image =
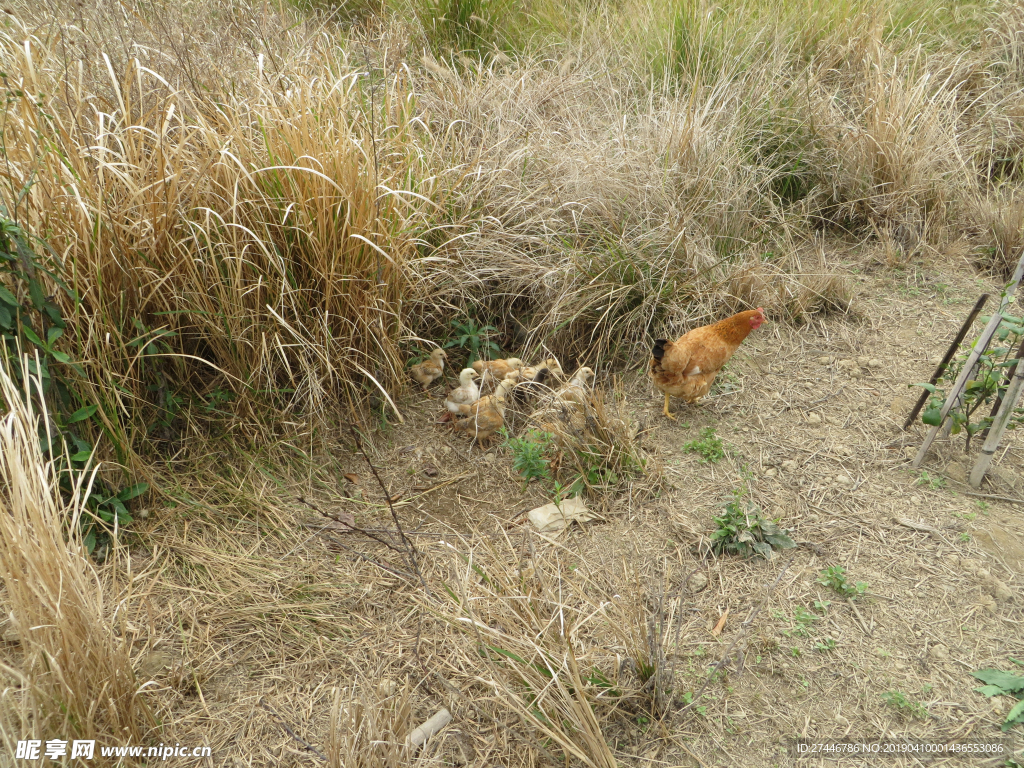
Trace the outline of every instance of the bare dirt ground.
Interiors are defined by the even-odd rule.
[[[665,484],[653,493],[632,492],[607,501],[609,520],[570,530],[555,545],[533,536],[531,548],[553,552],[563,575],[622,594],[666,582],[675,594],[685,575],[699,571],[674,615],[680,632],[673,648],[678,691],[697,691],[727,649],[730,658],[697,707],[659,723],[624,709],[608,717],[603,730],[621,766],[762,766],[795,764],[785,740],[904,739],[934,743],[1002,740],[998,727],[1013,702],[978,695],[972,669],[1014,669],[1011,658],[1024,659],[1024,504],[996,498],[1024,499],[1024,443],[1011,434],[979,496],[968,494],[962,436],[939,443],[920,472],[908,466],[925,431],[919,424],[906,433],[899,428],[919,391],[906,386],[926,378],[980,291],[994,287],[965,263],[874,273],[863,258],[849,264],[859,292],[851,314],[825,316],[798,327],[772,321],[748,339],[720,379],[719,392],[696,407],[675,402],[679,423],[661,417],[661,401],[641,372],[619,373],[633,416],[647,429],[642,443],[662,468]],[[334,527],[296,499],[299,495],[332,513],[352,512],[361,527],[389,527],[391,520],[361,458],[341,447],[316,473],[286,479],[271,460],[255,461],[238,483],[262,480],[266,510],[256,513],[197,491],[189,514],[155,509],[131,554],[131,587],[122,631],[152,638],[135,649],[143,669],[159,682],[164,721],[174,721],[177,741],[212,745],[217,766],[310,765],[321,762],[302,742],[325,750],[335,695],[376,688],[382,697],[406,690],[413,724],[449,705],[455,720],[425,753],[439,765],[546,765],[534,748],[513,738],[514,716],[505,730],[441,688],[431,674],[447,675],[470,701],[478,688],[456,672],[458,636],[423,612],[412,586],[363,558],[393,563],[386,548]],[[486,541],[526,541],[525,511],[551,500],[551,491],[534,482],[524,490],[505,448],[482,450],[432,424],[441,401],[414,394],[400,404],[407,423],[388,427],[369,450],[417,544],[426,581],[438,592],[456,553],[469,554]],[[801,546],[771,560],[704,557],[699,551],[734,488],[777,519]],[[817,581],[823,568],[844,566],[850,581],[867,583],[867,593],[851,603]],[[710,425],[725,442],[728,456],[710,465],[683,447]],[[1001,761],[920,755],[885,758],[888,765],[1003,765]],[[610,675],[623,674],[626,650],[607,637],[591,638]],[[710,632],[728,610],[721,635]],[[811,757],[802,766],[832,764]]]

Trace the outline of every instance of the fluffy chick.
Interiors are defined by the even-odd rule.
[[[567,384],[555,394],[555,399],[566,404],[571,403],[582,404],[590,390],[596,377],[595,371],[588,367],[584,367],[577,370]]]
[[[492,395],[482,397],[475,403],[471,405],[459,405],[460,418],[457,418],[453,426],[456,430],[465,432],[480,442],[487,441],[504,425],[505,406],[509,395],[518,380],[518,372],[514,372],[501,381]]]
[[[541,367],[531,376],[527,374],[530,369],[523,369],[520,379],[512,391],[513,400],[518,404],[522,404],[532,398],[537,397],[542,391],[550,391],[548,382],[552,374],[548,367]]]
[[[440,348],[436,348],[431,352],[430,357],[426,360],[410,367],[410,374],[414,380],[418,382],[425,390],[435,381],[443,375],[445,360],[448,358],[446,352]]]
[[[481,386],[485,386],[489,382],[501,382],[512,370],[520,370],[523,366],[523,361],[518,358],[509,358],[490,361],[477,360],[472,365],[473,369],[481,374]]]
[[[560,381],[564,377],[564,373],[560,365],[556,359],[552,358],[547,358],[539,366],[527,366],[522,369],[522,378],[523,382],[535,381],[542,370],[547,369],[548,372],[547,377]]]
[[[459,375],[460,386],[450,391],[445,400],[448,411],[454,414],[460,414],[460,406],[474,404],[480,397],[480,389],[475,380],[480,378],[480,374],[471,368],[464,368]]]

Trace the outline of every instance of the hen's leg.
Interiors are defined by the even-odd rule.
[[[669,409],[670,395],[666,393],[663,412],[666,417],[674,421],[677,420],[675,415],[670,412]]]

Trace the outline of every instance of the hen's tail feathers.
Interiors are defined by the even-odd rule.
[[[654,359],[660,362],[664,356],[665,352],[665,346],[670,342],[665,339],[657,339],[654,343],[653,349],[652,351]]]

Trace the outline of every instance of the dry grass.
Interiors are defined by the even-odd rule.
[[[3,123],[3,200],[12,216],[47,239],[64,261],[65,277],[81,297],[67,342],[89,371],[87,400],[99,403],[124,457],[145,442],[155,419],[172,417],[163,439],[198,435],[225,409],[244,433],[305,433],[336,421],[337,411],[377,401],[384,410],[405,385],[401,373],[410,340],[446,335],[453,315],[491,323],[535,353],[544,346],[567,359],[638,361],[649,338],[755,300],[794,318],[849,302],[849,292],[827,258],[808,274],[790,259],[820,226],[892,244],[893,262],[931,253],[966,230],[995,233],[997,262],[1006,250],[985,205],[965,205],[1018,178],[1020,9],[981,5],[953,13],[925,2],[818,4],[809,17],[769,2],[734,2],[715,9],[698,2],[586,10],[538,5],[529,23],[545,28],[506,53],[420,57],[415,45],[429,35],[430,4],[348,27],[344,18],[374,19],[369,6],[341,17],[209,0],[196,6],[148,5],[116,22],[97,5],[16,4],[0,44],[8,100]],[[764,263],[757,290],[730,290],[755,261]],[[495,24],[513,9],[497,4],[480,11]],[[164,348],[144,344],[162,331]],[[966,45],[975,30],[983,44]]]
[[[542,397],[527,419],[525,431],[536,430],[551,441],[550,458],[554,479],[559,480],[567,495],[586,494],[603,507],[609,497],[624,490],[639,497],[645,497],[657,491],[660,476],[657,461],[642,445],[645,426],[632,418],[627,409],[625,393],[617,381],[613,390],[607,394],[600,388],[571,400],[561,400],[554,394]]]
[[[468,38],[436,24],[441,2],[346,4],[346,17],[321,6],[225,2],[36,3],[16,1],[0,36],[5,105],[0,121],[0,196],[10,215],[51,244],[81,302],[63,307],[72,321],[61,343],[86,369],[82,401],[97,404],[114,443],[99,446],[160,488],[97,578],[75,539],[78,499],[59,499],[35,449],[30,415],[18,410],[3,421],[2,610],[16,614],[19,641],[0,644],[8,690],[1,705],[5,739],[80,735],[110,744],[159,739],[210,745],[230,766],[309,765],[319,750],[331,765],[541,765],[772,764],[785,737],[893,734],[944,741],[988,733],[995,717],[964,671],[1020,657],[1020,601],[997,588],[1020,579],[1008,551],[960,539],[973,503],[905,476],[886,405],[920,377],[976,276],[942,258],[952,252],[998,270],[1019,253],[1024,15],[1016,5],[859,0],[797,4],[756,0],[532,4],[529,12],[485,1]],[[718,429],[730,451],[719,465],[700,465],[679,447],[697,434],[659,420],[644,377],[626,378],[576,408],[547,414],[566,481],[580,476],[607,518],[552,543],[518,528],[526,511],[552,500],[543,482],[523,486],[501,447],[482,455],[435,431],[433,403],[403,395],[405,358],[425,341],[444,342],[453,318],[497,325],[504,351],[606,367],[646,361],[650,340],[758,304],[776,321],[729,364],[727,387],[684,417]],[[698,546],[729,491],[739,488],[804,542],[780,590],[766,596],[776,563],[704,559]],[[331,432],[340,419],[371,404],[382,428],[365,439],[417,549],[427,591],[388,571],[398,555],[293,502],[299,495],[375,531],[394,523],[361,462]],[[836,562],[872,586],[859,616],[838,601],[812,625],[817,635],[793,635],[795,612],[825,598],[815,575]],[[456,720],[413,757],[404,745],[409,731],[445,705]],[[889,688],[920,698],[932,717],[911,723],[879,703]],[[912,493],[913,513],[941,531],[938,540],[891,522]],[[1013,443],[993,481],[1003,496],[1019,496]],[[730,648],[735,651],[692,708],[679,711]],[[995,541],[1016,523],[994,502],[1000,525],[977,523]],[[738,622],[764,599],[767,607],[741,635]],[[691,592],[683,583],[698,568],[709,578]],[[407,423],[389,426],[392,399]],[[884,366],[835,364],[879,357]],[[709,633],[729,608],[723,636]],[[834,637],[838,653],[814,647]],[[153,428],[170,412],[173,430]]]
[[[19,393],[7,371],[0,369],[0,387],[10,410],[0,423],[0,568],[8,633],[17,636],[21,652],[16,662],[0,664],[4,687],[0,709],[0,726],[7,755],[12,760],[18,739],[100,739],[102,743],[140,743],[156,724],[134,672],[125,641],[115,633],[110,622],[109,593],[86,554],[78,534],[77,517],[84,513],[84,488],[79,487],[71,499],[63,499],[58,488],[58,463],[45,461],[39,449],[39,430],[47,421],[45,413],[34,413],[28,393]],[[27,381],[40,396],[38,377]]]

